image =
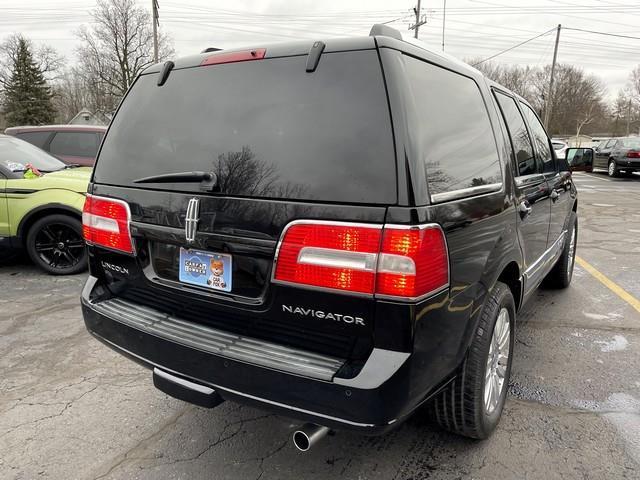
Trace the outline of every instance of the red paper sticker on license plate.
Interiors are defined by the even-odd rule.
[[[179,280],[182,282],[207,288],[229,292],[232,288],[232,256],[228,254],[224,254],[208,252],[198,250],[181,248],[180,250],[179,269]]]

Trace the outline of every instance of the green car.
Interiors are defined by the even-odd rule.
[[[17,250],[25,249],[34,263],[50,274],[73,274],[84,270],[87,265],[87,255],[82,233],[82,210],[92,169],[65,164],[42,150],[24,141],[10,136],[0,135],[0,252],[10,253]]]

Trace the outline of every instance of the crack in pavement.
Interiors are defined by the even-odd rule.
[[[133,459],[130,454],[163,434],[167,430],[176,424],[183,416],[196,409],[194,406],[188,406],[181,411],[175,414],[161,427],[146,437],[143,438],[121,455],[108,467],[107,471],[94,477],[93,480],[98,480],[106,477],[128,460]]]
[[[90,377],[83,377],[79,381],[60,386],[60,385],[55,386],[55,387],[43,390],[32,391],[23,396],[19,398],[9,399],[9,401],[16,402],[12,406],[5,410],[0,411],[0,414],[4,414],[10,411],[23,402],[28,398],[38,395],[46,394],[53,391],[53,395],[57,395],[63,390],[88,382],[97,383],[93,381],[99,376],[95,375]],[[43,384],[36,385],[39,387],[43,386]],[[21,387],[19,387],[13,390],[17,390]],[[62,403],[67,403],[65,402],[59,402]]]
[[[264,462],[268,459],[272,457],[285,448],[289,441],[290,440],[285,440],[281,445],[274,450],[263,457],[256,458],[256,460],[260,460],[258,467],[260,469],[260,473],[255,480],[260,480],[262,476],[263,476],[265,472],[264,467]]]
[[[81,399],[85,396],[99,388],[100,385],[96,384],[95,386],[79,395],[79,396],[67,402],[60,412],[51,415],[47,415],[43,417],[37,419],[11,426],[7,431],[0,436],[1,439],[5,437],[16,430],[25,426],[33,424],[38,424],[43,421],[57,417],[62,416],[73,404]]]
[[[58,313],[62,311],[70,310],[77,307],[81,307],[79,302],[76,298],[73,302],[66,302],[55,305],[46,305],[30,311],[22,312],[20,314],[7,316],[5,315],[0,316],[0,322],[13,322],[13,324],[6,330],[2,332],[4,336],[15,333],[21,327],[27,326],[29,325],[19,321],[24,320],[32,316],[44,314]]]

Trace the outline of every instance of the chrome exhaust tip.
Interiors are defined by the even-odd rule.
[[[310,423],[306,423],[293,433],[293,442],[296,448],[301,451],[304,452],[308,451],[311,447],[327,435],[329,431],[328,427],[318,425]]]

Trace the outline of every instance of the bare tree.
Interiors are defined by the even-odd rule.
[[[111,114],[117,105],[119,98],[114,96],[96,76],[79,66],[73,66],[65,70],[54,84],[53,89],[54,96],[53,100],[58,114],[56,119],[60,122],[66,123],[80,111],[85,108],[95,114],[102,115],[105,119]]]
[[[92,103],[92,90],[77,67],[71,67],[62,74],[54,86],[53,92],[54,96],[53,100],[57,113],[57,120],[61,123],[66,123],[85,107],[93,111],[95,107]]]
[[[576,138],[580,139],[579,138],[581,131],[584,126],[592,123],[596,118],[594,111],[597,104],[595,103],[591,103],[586,110],[582,111],[583,112],[578,113],[576,120]],[[576,146],[580,146],[579,144]]]
[[[581,69],[575,66],[559,64],[556,68],[555,85],[551,100],[552,104],[552,115],[549,128],[550,132],[555,134],[572,132],[576,130],[580,133],[588,124],[590,129],[606,130],[611,128],[611,117],[604,99],[606,90],[602,81],[594,75],[588,75]],[[468,61],[491,79],[506,87],[525,98],[542,117],[548,93],[550,66],[542,68],[529,66],[507,65],[491,62],[479,62]],[[640,66],[637,70],[638,87],[640,88]]]
[[[630,83],[629,87],[630,93],[636,101],[640,102],[640,64],[631,72],[629,79],[629,83]]]
[[[528,66],[521,67],[517,65],[506,65],[494,62],[485,62],[479,63],[479,60],[473,59],[466,61],[482,72],[485,76],[509,89],[525,98],[529,99],[532,90],[531,79],[534,68]]]
[[[94,24],[90,27],[82,26],[77,35],[83,44],[77,49],[80,71],[86,81],[94,88],[113,100],[111,108],[115,108],[118,99],[123,96],[138,74],[153,62],[153,37],[150,13],[133,0],[98,0],[96,9],[92,13]],[[159,59],[163,61],[175,53],[169,39],[165,34],[159,33]]]
[[[580,130],[588,124],[591,128],[600,129],[608,127],[610,122],[608,108],[604,100],[606,89],[602,81],[594,75],[587,75],[581,68],[564,64],[557,64],[556,69],[554,90],[551,97],[552,111],[549,127],[550,132],[554,134],[568,133],[576,130],[581,123]],[[539,114],[543,113],[547,100],[550,71],[550,65],[544,68],[535,70],[532,80],[532,89],[530,101]]]

